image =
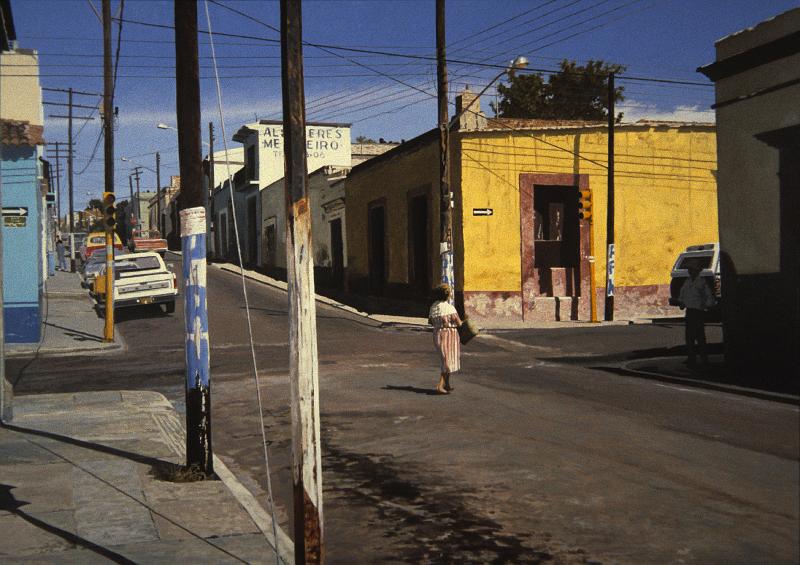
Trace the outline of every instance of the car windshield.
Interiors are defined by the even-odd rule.
[[[711,267],[712,255],[703,256],[701,255],[689,255],[681,257],[677,269],[688,269],[689,266],[693,264],[697,265],[701,269],[707,269]]]
[[[105,249],[98,249],[90,256],[87,262],[88,264],[105,262],[106,258],[106,253]]]
[[[138,271],[145,270],[160,269],[161,265],[158,257],[150,256],[142,256],[138,257],[126,256],[115,260],[115,271],[120,272]]]

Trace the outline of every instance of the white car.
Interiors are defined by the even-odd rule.
[[[671,271],[671,278],[669,304],[675,306],[679,305],[678,297],[682,286],[689,276],[688,267],[691,264],[697,265],[701,270],[700,275],[706,282],[719,304],[721,297],[719,243],[708,243],[706,244],[688,246],[684,252],[680,253]]]
[[[175,311],[175,301],[178,295],[176,275],[168,269],[159,254],[155,252],[116,255],[114,259],[114,308],[131,307],[154,304],[163,304],[167,314]],[[104,308],[105,298],[105,268],[103,268],[94,279],[93,292],[99,308]]]

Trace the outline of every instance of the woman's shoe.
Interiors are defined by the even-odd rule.
[[[436,385],[436,390],[439,394],[443,394],[444,395],[449,394],[448,389],[447,391],[446,384],[445,375],[441,373],[439,382],[437,386]]]
[[[454,389],[455,388],[450,385],[450,374],[445,374],[444,379],[444,389],[448,392],[450,392],[454,390]]]

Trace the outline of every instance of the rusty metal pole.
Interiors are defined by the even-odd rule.
[[[321,451],[315,297],[311,227],[311,216],[307,187],[307,176],[302,42],[302,13],[300,0],[281,0],[281,42],[286,211],[286,241],[290,344],[291,412],[292,417],[295,563],[300,564],[323,563],[323,525]]]
[[[104,99],[103,103],[104,113],[104,178],[105,192],[114,193],[114,169],[113,106],[113,83],[111,54],[112,50],[111,41],[111,11],[110,0],[103,0],[102,6],[103,22],[104,66]],[[113,226],[105,225],[106,245],[106,269],[104,342],[114,342],[114,280],[113,265],[114,235]],[[70,208],[72,208],[72,168],[70,164]],[[72,158],[72,139],[70,134],[70,163]]]
[[[174,0],[176,71],[176,101],[181,189],[179,199],[180,209],[180,228],[184,290],[186,389],[186,445],[187,467],[195,467],[209,475],[213,474],[213,455],[211,439],[210,347],[208,328],[206,269],[206,218],[203,195],[200,117],[201,118],[197,28],[197,4],[195,0]]]
[[[449,184],[449,145],[448,84],[446,64],[445,19],[445,0],[436,0],[437,80],[438,106],[439,149],[440,157],[439,167],[440,177],[440,247],[441,269],[441,284],[447,284],[451,289],[450,300],[451,305],[455,300],[455,288],[452,237],[452,217],[453,197]]]

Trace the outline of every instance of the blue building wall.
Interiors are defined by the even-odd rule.
[[[40,194],[38,148],[29,146],[1,146],[0,151],[0,175],[2,179],[2,208],[24,207],[28,211],[24,227],[11,227],[9,218],[3,218],[3,283],[5,340],[9,343],[37,343],[40,339],[43,291],[42,286],[43,276],[41,215],[42,199]]]

